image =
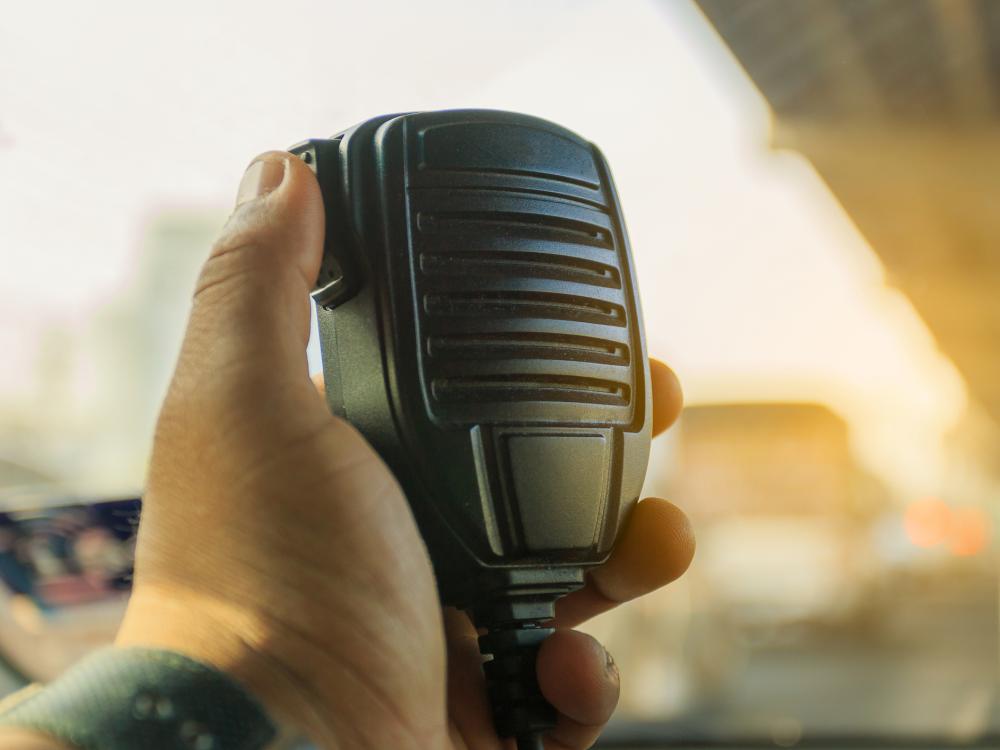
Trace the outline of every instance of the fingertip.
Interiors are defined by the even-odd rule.
[[[674,504],[658,498],[647,498],[634,507],[611,556],[605,564],[593,570],[590,575],[600,592],[610,599],[621,602],[636,598],[659,588],[680,577],[691,564],[696,546],[693,528],[687,516]]]
[[[269,264],[273,270],[276,264],[298,268],[305,279],[307,291],[314,286],[322,258],[322,249],[325,230],[325,213],[321,191],[314,173],[302,160],[285,151],[266,151],[252,159],[244,173],[238,191],[237,204],[213,250],[214,256],[225,255],[234,248],[253,245],[257,250],[257,262]]]
[[[263,152],[251,159],[244,171],[237,194],[236,209],[249,203],[272,203],[279,200],[292,201],[310,201],[313,197],[312,193],[319,193],[318,181],[310,168],[301,159],[286,151],[273,150]],[[254,179],[261,171],[261,167],[280,166],[280,170],[271,170],[272,180],[264,183]]]
[[[670,367],[657,359],[649,358],[650,376],[653,397],[653,418],[652,433],[654,437],[660,434],[670,427],[678,419],[683,407],[683,391],[678,377]]]
[[[322,200],[318,180],[312,168],[300,157],[285,151],[273,151],[265,153],[268,158],[279,158],[285,160],[289,174],[293,176],[292,184],[296,184],[302,189],[319,197],[321,204]]]
[[[558,630],[543,642],[538,654],[537,667],[538,682],[543,694],[556,710],[576,723],[587,726],[603,725],[611,716],[617,704],[620,691],[620,681],[617,670],[604,647],[590,635],[574,630]]]
[[[275,214],[283,218],[289,217],[293,230],[299,232],[298,245],[309,250],[298,257],[301,269],[310,290],[315,285],[321,263],[326,219],[322,194],[315,174],[305,162],[290,153],[282,152],[268,152],[268,156],[283,159],[286,165],[286,177],[278,193],[271,198],[275,204]]]

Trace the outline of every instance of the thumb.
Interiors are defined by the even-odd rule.
[[[210,378],[224,381],[229,389],[244,381],[298,381],[309,387],[305,350],[310,330],[309,292],[314,285],[321,261],[325,220],[321,192],[312,171],[302,162],[288,153],[275,151],[262,154],[249,165],[239,187],[236,207],[204,265],[196,287],[192,310],[175,378],[187,380]]]

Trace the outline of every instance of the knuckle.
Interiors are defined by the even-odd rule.
[[[256,264],[255,259],[261,255],[257,242],[249,239],[242,242],[233,242],[222,238],[213,245],[212,252],[202,267],[195,288],[194,297],[196,301],[204,298],[208,291],[232,282],[252,269]]]

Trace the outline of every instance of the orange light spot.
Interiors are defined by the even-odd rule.
[[[972,556],[982,551],[986,546],[990,536],[990,521],[987,515],[982,509],[973,507],[959,508],[954,512],[950,540],[950,549],[953,554],[960,556]]]
[[[942,500],[934,498],[926,498],[910,504],[907,508],[904,515],[904,528],[908,538],[915,545],[921,547],[932,547],[945,541],[952,531],[953,515],[951,508]]]

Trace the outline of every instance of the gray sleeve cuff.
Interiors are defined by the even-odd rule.
[[[276,729],[261,705],[235,681],[220,671],[175,652],[141,648],[106,648],[89,655],[48,686],[30,694],[0,714],[0,725],[16,726],[44,732],[84,750],[262,750],[276,737]]]

